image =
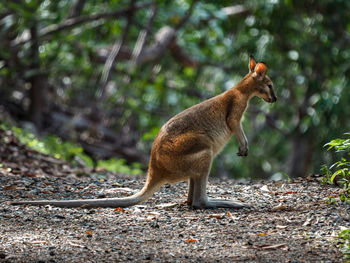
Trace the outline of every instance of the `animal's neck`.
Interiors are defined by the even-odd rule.
[[[250,73],[244,77],[241,81],[237,83],[235,87],[232,89],[235,93],[239,93],[242,100],[245,100],[247,104],[248,102],[254,95],[254,80],[251,76],[252,73]]]
[[[240,122],[243,115],[247,107],[249,101],[252,96],[254,95],[252,91],[251,84],[252,86],[251,79],[250,81],[247,75],[246,77],[242,79],[239,83],[237,83],[235,87],[227,91],[223,94],[223,98],[227,106],[227,113],[226,118],[232,120],[237,123],[238,122]]]

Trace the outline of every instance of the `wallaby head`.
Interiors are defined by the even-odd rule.
[[[252,78],[251,79],[253,83],[250,86],[252,95],[257,96],[261,98],[265,101],[271,103],[276,102],[277,98],[274,91],[273,84],[270,78],[266,75],[267,67],[265,63],[263,62],[256,63],[253,57],[251,56],[250,55],[249,64],[249,71],[248,78]]]

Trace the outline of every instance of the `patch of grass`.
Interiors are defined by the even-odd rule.
[[[24,129],[17,127],[10,127],[15,137],[23,144],[34,150],[44,154],[50,155],[56,158],[65,160],[74,163],[77,158],[81,159],[86,165],[91,167],[93,166],[93,162],[90,157],[83,153],[83,148],[77,145],[67,141],[63,141],[58,137],[54,135],[50,135],[39,137],[32,133]]]
[[[0,123],[0,128],[4,130],[11,130],[16,138],[23,144],[34,150],[44,154],[50,155],[56,158],[65,160],[74,164],[77,164],[77,161],[83,162],[86,166],[93,167],[94,164],[92,159],[86,154],[84,152],[83,148],[78,145],[71,142],[66,141],[62,141],[62,139],[54,135],[50,135],[39,137],[29,131],[22,128],[16,127],[5,122]],[[109,171],[122,173],[127,174],[142,174],[141,164],[135,163],[129,166],[124,159],[112,158],[108,160],[101,160],[97,161],[97,168],[105,169]]]

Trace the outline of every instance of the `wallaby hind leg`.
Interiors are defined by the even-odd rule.
[[[207,196],[206,190],[207,182],[207,177],[209,176],[205,176],[194,179],[194,187],[192,205],[195,208],[203,209],[208,208],[245,208],[252,207],[249,205],[241,202],[229,200],[219,199],[209,199]]]
[[[229,200],[215,199],[208,199],[206,190],[207,188],[207,183],[211,165],[211,158],[208,158],[207,163],[202,162],[203,168],[202,172],[200,176],[192,177],[189,182],[189,197],[188,201],[192,200],[192,206],[195,208],[240,208],[251,207],[250,205],[239,202]]]
[[[189,187],[188,192],[187,204],[190,205],[192,205],[193,199],[194,183],[194,181],[191,177],[188,182]]]

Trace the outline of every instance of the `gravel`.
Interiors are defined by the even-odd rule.
[[[290,183],[280,182],[237,183],[230,181],[223,182],[217,179],[211,179],[208,194],[213,197],[231,198],[253,204],[255,209],[230,210],[226,209],[194,210],[185,205],[187,184],[166,185],[145,204],[123,209],[72,209],[51,207],[9,206],[4,202],[16,199],[37,199],[90,198],[97,196],[123,196],[131,194],[141,188],[144,178],[140,177],[126,179],[115,175],[85,177],[28,177],[21,175],[0,175],[1,187],[0,196],[2,201],[0,207],[0,262],[199,262],[342,262],[336,237],[341,227],[349,227],[350,223],[349,213],[350,207],[338,201],[334,204],[328,204],[327,200],[339,196],[341,189],[322,186],[317,180],[301,180]]]
[[[291,182],[239,182],[211,178],[207,193],[212,197],[234,199],[252,204],[254,209],[229,210],[225,209],[193,210],[185,204],[187,189],[186,183],[165,186],[144,204],[124,209],[88,209],[78,208],[72,209],[51,207],[9,206],[6,201],[37,199],[65,199],[128,196],[140,190],[145,180],[144,176],[129,176],[94,170],[84,167],[73,167],[63,161],[35,152],[20,144],[11,133],[0,129],[0,134],[5,144],[0,144],[0,262],[196,262],[343,262],[339,247],[337,236],[341,229],[350,227],[350,207],[338,199],[343,189],[321,185],[317,175]]]

